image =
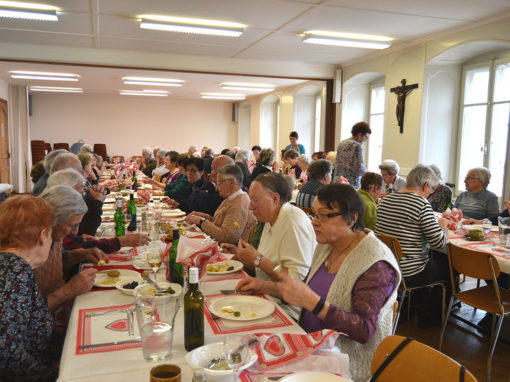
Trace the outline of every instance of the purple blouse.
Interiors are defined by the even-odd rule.
[[[173,174],[169,174],[166,180],[165,184],[167,185],[172,183],[176,181],[182,174],[180,171],[177,171],[177,172]]]
[[[374,333],[379,313],[382,307],[396,286],[397,278],[397,272],[386,261],[378,261],[358,278],[352,291],[352,312],[347,312],[336,307],[331,304],[323,321],[310,312],[304,310],[299,323],[307,332],[311,332],[327,328],[348,334],[352,340],[362,343],[368,342]],[[329,274],[323,263],[308,284],[311,289],[325,299],[336,274]]]

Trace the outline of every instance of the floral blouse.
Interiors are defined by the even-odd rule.
[[[337,182],[341,175],[348,180],[349,184],[356,188],[360,188],[360,180],[362,176],[366,171],[366,169],[363,160],[363,152],[362,145],[356,141],[352,137],[345,140],[341,141],[338,147],[335,168],[335,177],[334,182]]]
[[[8,252],[0,252],[0,381],[55,381],[59,371],[51,365],[50,342],[52,330],[52,319],[45,300],[38,289],[35,277],[29,264],[20,257]]]

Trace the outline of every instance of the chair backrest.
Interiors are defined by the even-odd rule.
[[[69,144],[67,143],[54,143],[53,147],[55,150],[58,149],[64,149],[68,151],[69,151]]]
[[[124,156],[113,156],[112,159],[112,163],[124,162],[125,160],[124,161]]]
[[[94,148],[93,149],[94,153],[100,156],[105,160],[107,156],[106,144],[94,144]]]
[[[450,357],[422,343],[413,340],[408,344],[401,351],[388,365],[377,379],[377,382],[406,382],[410,381],[417,382],[446,382],[459,381],[459,378],[461,365]],[[406,337],[394,335],[386,338],[380,343],[374,355],[371,365],[372,375],[389,355]],[[466,369],[464,377],[464,382],[477,382],[476,378]]]
[[[32,140],[31,143],[31,147],[32,163],[35,164],[43,160],[46,154],[46,145],[44,141],[40,140]]]
[[[48,153],[52,151],[52,147],[50,143],[45,143],[45,147],[46,153]]]
[[[394,306],[393,311],[392,330],[392,334],[394,334],[396,330],[398,322],[398,309],[399,305],[398,300],[396,300]]]
[[[140,166],[142,162],[142,156],[132,156],[131,159],[131,161],[136,160],[136,161]]]
[[[388,248],[392,251],[395,256],[397,260],[400,260],[402,256],[402,248],[400,243],[398,239],[395,237],[389,235],[381,234],[377,234],[376,237],[381,241],[388,246]]]
[[[488,279],[492,280],[493,276],[498,277],[500,273],[499,265],[492,255],[488,253],[478,251],[463,247],[454,245],[450,243],[449,248],[449,253],[453,268],[464,275],[478,279]],[[494,268],[494,276],[492,270]]]

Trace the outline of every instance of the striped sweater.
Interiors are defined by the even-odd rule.
[[[443,248],[448,243],[448,237],[447,232],[441,228],[436,220],[432,209],[427,199],[413,193],[392,193],[383,198],[377,209],[377,221],[375,229],[376,234],[387,234],[395,237],[400,241],[402,248],[403,256],[400,262],[403,275],[407,277],[415,275],[423,271],[429,260],[429,250],[431,247],[437,249]]]

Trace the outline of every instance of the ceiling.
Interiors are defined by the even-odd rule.
[[[477,22],[510,12],[510,0],[259,0],[30,0],[60,7],[59,22],[49,22],[0,19],[0,43],[9,43],[15,50],[0,49],[0,58],[41,60],[48,61],[48,52],[58,48],[64,53],[67,48],[68,54],[55,55],[53,62],[94,62],[93,55],[97,53],[120,57],[121,52],[130,52],[136,65],[128,61],[123,65],[155,68],[153,54],[174,55],[161,57],[186,57],[186,60],[166,61],[164,67],[178,69],[197,67],[197,63],[215,62],[215,72],[242,73],[256,73],[275,74],[285,78],[286,66],[290,70],[298,65],[308,68],[317,65],[327,66],[332,74],[335,67],[373,54],[372,50],[303,44],[299,34],[307,30],[322,30],[392,36],[394,47],[407,45],[417,39],[467,26]],[[199,92],[220,91],[218,83],[227,81],[271,83],[280,87],[291,86],[311,77],[304,69],[302,79],[254,78],[186,73],[141,72],[137,70],[61,66],[3,62],[0,65],[0,78],[7,82],[29,84],[25,81],[14,81],[8,77],[7,70],[34,70],[71,72],[81,75],[79,85],[91,94],[118,94],[118,90],[124,87],[119,78],[128,75],[178,78],[187,81],[183,88],[169,88],[173,96],[197,97]],[[214,19],[241,23],[247,26],[242,36],[237,38],[202,36],[140,29],[136,16],[141,14],[155,14]],[[66,86],[44,83],[37,81],[38,85]],[[145,56],[148,64],[143,65]],[[35,50],[35,45],[43,48]]]

